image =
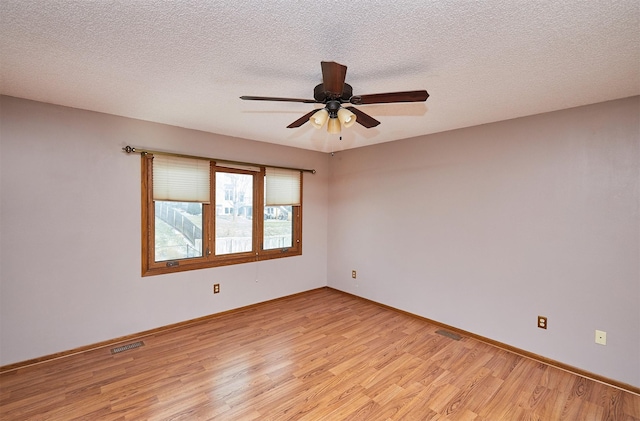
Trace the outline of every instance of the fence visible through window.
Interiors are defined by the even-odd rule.
[[[202,204],[194,203],[155,201],[155,262],[173,260],[203,256],[202,243]],[[292,243],[291,207],[282,207],[276,212],[271,208],[265,208],[265,232],[262,245],[263,250],[290,248]],[[232,235],[230,232],[228,236],[217,236],[215,244],[215,255],[243,252],[252,249],[252,235]],[[229,216],[217,216],[223,219],[233,217]],[[251,224],[250,219],[246,219],[247,224]],[[244,218],[243,214],[238,218]]]
[[[202,205],[198,203],[155,201],[155,208],[155,261],[162,261],[202,256]]]

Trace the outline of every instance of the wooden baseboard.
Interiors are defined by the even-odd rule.
[[[391,310],[417,318],[458,334],[469,337],[504,350],[571,373],[580,376],[590,379],[640,396],[640,388],[599,375],[556,361],[528,351],[481,336],[440,322],[412,313],[365,298],[343,291],[330,287],[326,287],[328,288]]]
[[[477,340],[510,352],[586,378],[635,394],[640,396],[640,388],[605,377],[541,356],[458,328],[412,313],[327,286],[316,289],[330,289],[379,306],[391,310],[417,318],[445,329]],[[0,367],[0,374],[57,359],[64,358],[69,356],[102,348],[111,347],[119,344],[143,339],[147,337],[201,323],[205,323],[218,316],[241,311],[270,302],[274,302],[314,291],[310,290],[242,307],[189,320],[97,343],[37,358],[11,364]]]

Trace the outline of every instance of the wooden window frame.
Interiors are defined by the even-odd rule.
[[[199,257],[155,262],[155,207],[153,197],[153,155],[146,153],[141,155],[141,202],[142,276],[149,276],[252,262],[265,260],[297,256],[302,254],[302,189],[303,178],[301,173],[300,184],[300,205],[292,206],[292,247],[280,249],[263,250],[264,224],[264,192],[265,166],[260,166],[260,171],[250,171],[225,167],[216,165],[214,161],[210,161],[211,165],[211,204],[203,204],[203,246],[203,256]],[[252,213],[253,227],[252,250],[247,252],[219,255],[215,255],[215,221],[216,211],[215,176],[218,171],[253,175],[253,200]]]

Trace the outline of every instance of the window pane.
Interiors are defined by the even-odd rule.
[[[202,257],[202,203],[155,201],[155,262],[196,257]]]
[[[264,210],[264,231],[263,250],[288,248],[292,247],[293,221],[293,206],[267,206]]]
[[[216,171],[216,181],[215,251],[219,255],[252,251],[253,222],[252,218],[253,206],[253,175]]]

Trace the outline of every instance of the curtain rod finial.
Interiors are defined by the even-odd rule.
[[[136,151],[136,149],[132,147],[127,145],[127,146],[122,148],[122,150],[126,152],[127,153],[137,152]]]

